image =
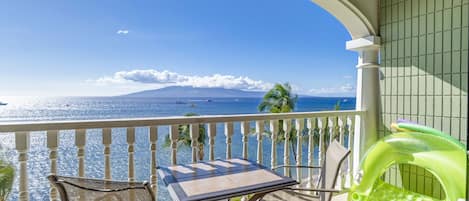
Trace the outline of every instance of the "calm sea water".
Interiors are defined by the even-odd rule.
[[[4,122],[15,121],[62,120],[78,120],[145,117],[180,116],[190,112],[206,115],[215,114],[236,114],[257,113],[257,106],[262,99],[250,98],[214,98],[210,103],[205,99],[181,99],[167,98],[163,99],[149,98],[95,97],[71,97],[49,98],[21,97],[0,97],[0,102],[8,102],[7,106],[0,106],[0,121]],[[45,176],[49,174],[50,168],[44,132],[33,132],[30,141],[31,146],[29,154],[28,167],[30,196],[31,200],[48,200],[49,192],[49,187]],[[86,156],[86,177],[104,178],[104,160],[101,130],[97,129],[89,129],[87,133]],[[112,130],[111,158],[112,162],[112,178],[116,180],[126,180],[128,175],[127,166],[128,162],[125,129],[117,128]],[[77,176],[77,151],[74,145],[74,131],[61,131],[58,161],[58,174]],[[136,128],[135,160],[136,176],[138,181],[149,180],[150,174],[150,149],[148,141],[148,127]],[[335,104],[339,101],[343,110],[355,109],[355,98],[299,98],[295,111],[312,111],[333,110]],[[14,149],[14,135],[10,133],[1,133],[0,141],[5,151],[3,155],[16,165],[18,155]],[[159,129],[158,151],[157,156],[159,165],[170,165],[169,149],[163,146],[164,139],[168,132],[168,128],[162,125]],[[226,153],[225,146],[225,137],[223,133],[223,124],[218,124],[217,129],[215,158],[224,158]],[[235,133],[233,137],[233,157],[241,157],[242,150],[240,128],[239,124],[235,123]],[[190,163],[190,150],[186,147],[179,147],[178,162],[183,163]],[[264,164],[268,166],[270,161],[270,147],[272,142],[268,139],[264,139]],[[255,161],[257,141],[254,135],[249,140],[249,158]],[[169,196],[163,184],[159,180],[158,200],[169,200]],[[10,200],[18,200],[18,187],[16,184]],[[282,161],[283,151],[283,146],[278,146],[278,161]],[[305,144],[303,150],[305,154],[307,149]],[[304,157],[302,162],[306,162],[308,157]],[[205,152],[208,153],[207,146]]]

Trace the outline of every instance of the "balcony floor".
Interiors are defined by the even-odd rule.
[[[309,194],[305,193],[304,194],[300,193],[289,193],[289,191],[279,191],[267,195],[261,200],[266,201],[315,201],[319,199],[310,196]],[[346,201],[347,199],[347,193],[337,195],[333,196],[332,201]]]

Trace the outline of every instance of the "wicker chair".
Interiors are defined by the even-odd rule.
[[[316,187],[311,188],[291,187],[279,191],[271,192],[267,192],[254,195],[250,200],[279,201],[285,200],[286,201],[314,201],[318,200],[323,201],[331,201],[333,193],[338,193],[342,191],[334,188],[335,187],[340,168],[343,162],[350,153],[351,152],[335,140],[328,146],[323,166],[307,166],[285,165],[277,166],[271,169],[286,168],[284,167],[297,168],[305,168],[320,169],[321,171]],[[313,194],[310,192],[317,192],[317,194]]]
[[[62,201],[101,201],[124,201],[128,200],[143,201],[155,201],[155,197],[148,183],[146,182],[134,182],[114,181],[83,178],[50,175],[48,178],[50,182],[58,191]]]

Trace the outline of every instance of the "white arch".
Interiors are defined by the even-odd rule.
[[[378,27],[378,1],[374,0],[312,0],[312,2],[318,5],[327,11],[338,19],[346,28],[353,39],[355,39],[370,36],[376,36]]]

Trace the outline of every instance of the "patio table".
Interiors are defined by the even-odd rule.
[[[171,197],[174,201],[221,200],[256,193],[268,192],[278,190],[298,183],[289,177],[282,176],[264,166],[248,160],[236,158],[233,159],[208,161],[184,165],[178,165],[167,167],[158,167],[158,172],[167,187]]]

